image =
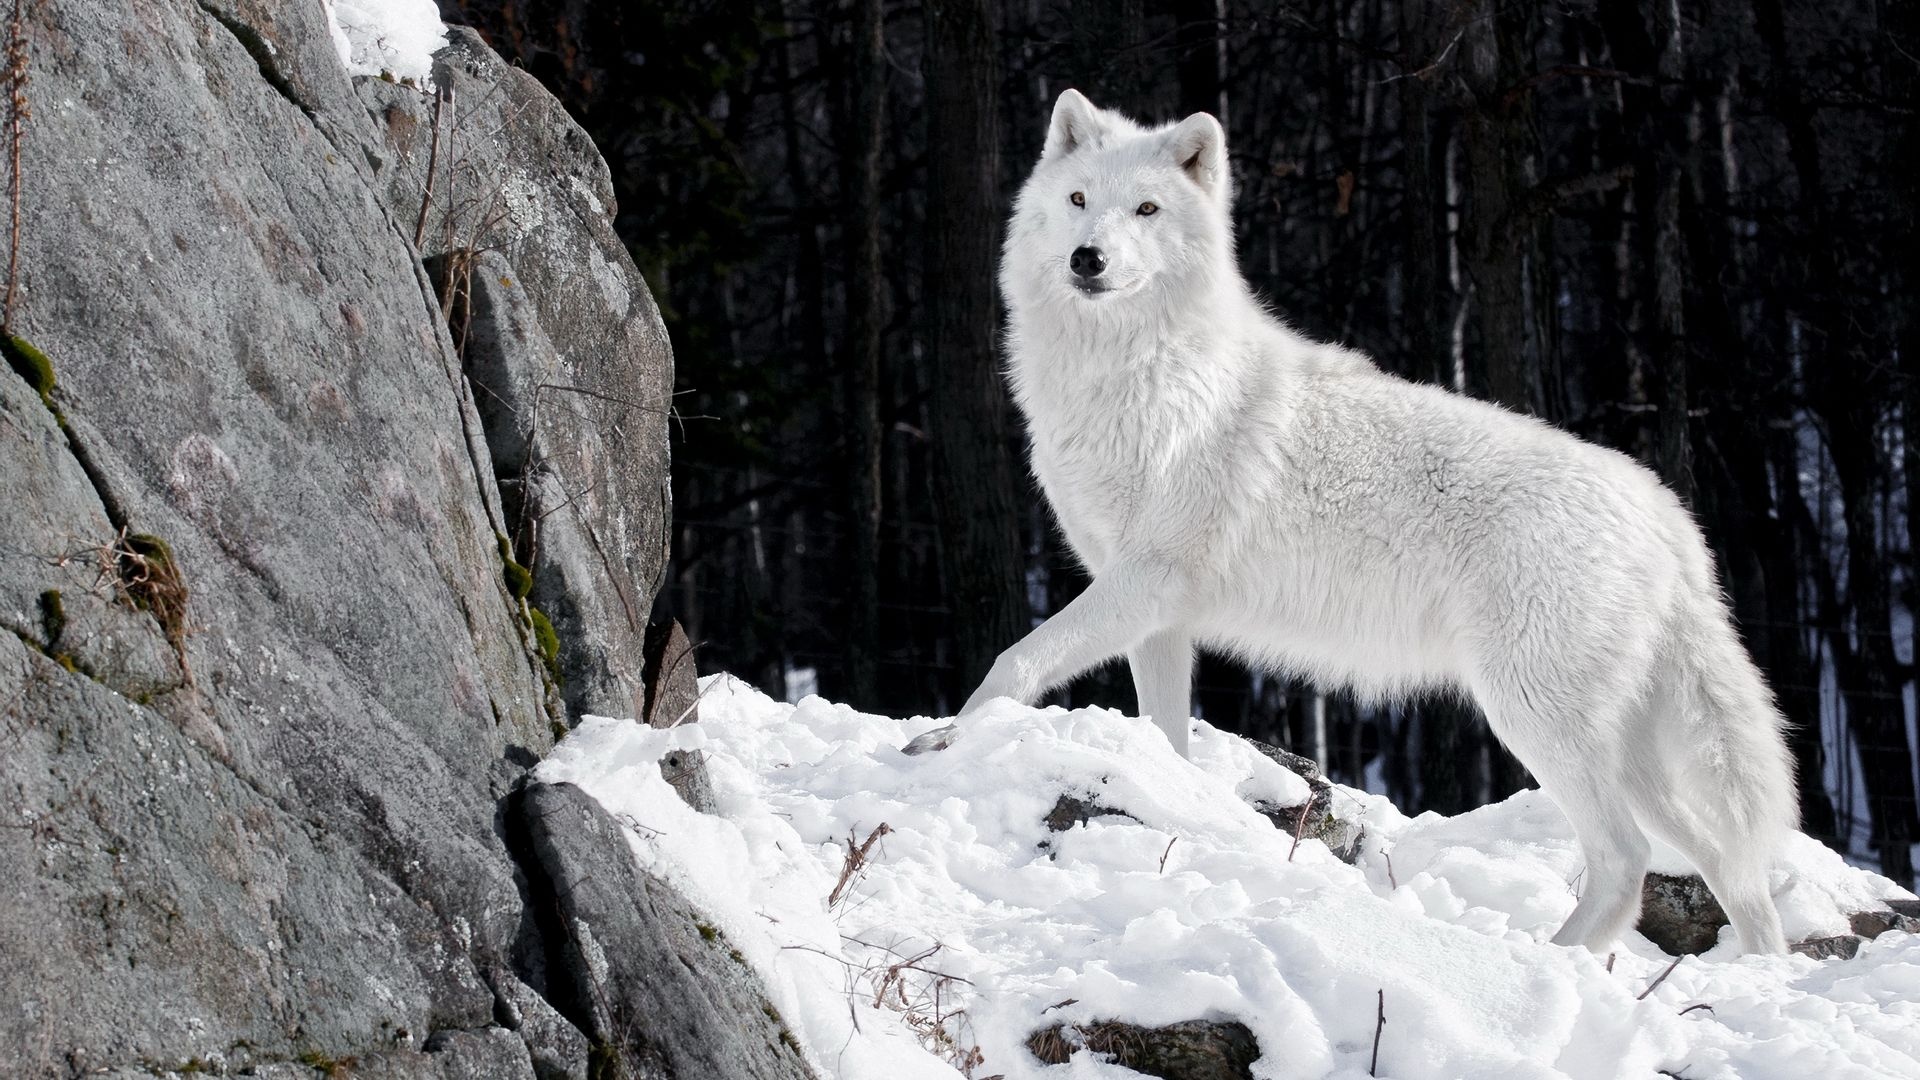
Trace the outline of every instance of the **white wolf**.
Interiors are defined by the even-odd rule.
[[[1588,861],[1583,894],[1553,942],[1602,949],[1637,917],[1649,848],[1643,829],[1665,838],[1698,867],[1750,952],[1786,949],[1767,883],[1772,853],[1798,815],[1781,714],[1732,627],[1706,544],[1685,507],[1634,460],[1490,404],[1385,374],[1357,352],[1304,339],[1266,312],[1237,271],[1231,239],[1229,176],[1222,127],[1205,113],[1149,131],[1069,90],[1057,100],[1042,157],[1016,201],[1001,265],[1012,390],[1030,428],[1033,468],[1073,549],[1094,576],[1086,592],[999,657],[961,716],[1000,696],[1030,703],[1049,688],[1124,652],[1143,711],[1186,754],[1194,647],[1215,648],[1376,699],[1434,686],[1465,690],[1570,819]]]

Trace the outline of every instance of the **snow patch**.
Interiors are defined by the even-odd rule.
[[[390,76],[396,81],[409,81],[424,89],[432,89],[432,55],[447,44],[446,30],[434,0],[323,0],[336,50],[350,76]]]
[[[915,759],[896,748],[944,720],[869,716],[815,697],[784,705],[725,675],[702,681],[701,723],[659,732],[622,719],[587,718],[536,771],[539,780],[578,783],[625,823],[636,859],[683,890],[747,957],[825,1075],[853,1080],[960,1076],[961,1051],[979,1047],[973,1076],[1139,1079],[1083,1050],[1067,1066],[1043,1067],[1022,1044],[1039,1027],[1113,1019],[1151,1026],[1198,1018],[1240,1020],[1261,1042],[1255,1077],[1368,1077],[1378,1000],[1385,999],[1378,1075],[1413,1080],[1465,1077],[1648,1077],[1662,1069],[1691,1079],[1920,1076],[1920,937],[1890,931],[1848,960],[1731,956],[1731,935],[1648,990],[1672,959],[1631,933],[1613,961],[1544,943],[1571,908],[1582,863],[1565,819],[1539,791],[1458,816],[1405,818],[1381,797],[1336,787],[1335,811],[1367,828],[1357,866],[1344,864],[1315,839],[1298,845],[1249,805],[1250,800],[1302,801],[1307,787],[1243,740],[1196,721],[1191,762],[1178,757],[1152,724],[1103,709],[1023,709],[1002,701],[970,721],[950,749]],[[1907,893],[1798,836],[1775,868],[1772,888],[1791,936],[1844,932],[1846,914]],[[660,777],[657,759],[671,749],[705,750],[720,813],[695,814]],[[1041,821],[1062,793],[1125,812],[1050,834]],[[837,903],[830,903],[849,849],[888,824]],[[921,957],[878,1005],[890,964]]]

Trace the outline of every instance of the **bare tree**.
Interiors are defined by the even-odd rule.
[[[933,373],[931,406],[932,478],[956,651],[956,691],[963,692],[983,678],[997,654],[1029,630],[1007,405],[997,362],[996,341],[1000,320],[994,284],[1002,210],[999,195],[998,50],[993,0],[929,0],[924,6],[926,42],[924,63],[929,145],[940,147],[928,164],[926,295],[929,312],[928,357]]]

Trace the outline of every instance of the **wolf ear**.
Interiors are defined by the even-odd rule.
[[[1207,193],[1217,197],[1224,191],[1228,177],[1226,165],[1225,134],[1218,121],[1209,113],[1195,113],[1178,124],[1169,135],[1170,152],[1184,172]]]
[[[1099,115],[1099,111],[1086,97],[1076,90],[1069,88],[1060,93],[1053,110],[1050,127],[1043,152],[1043,159],[1052,159],[1070,154],[1077,149],[1095,142],[1106,130],[1106,125]]]

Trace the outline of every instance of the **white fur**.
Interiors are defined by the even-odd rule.
[[[1584,893],[1554,941],[1602,949],[1636,918],[1649,848],[1642,829],[1664,837],[1698,866],[1750,951],[1786,948],[1767,884],[1771,852],[1798,817],[1781,716],[1730,622],[1705,542],[1683,504],[1634,460],[1484,402],[1388,376],[1357,352],[1304,339],[1262,309],[1237,271],[1232,248],[1224,135],[1211,116],[1146,130],[1068,90],[1057,103],[1045,154],[1019,195],[1006,243],[1000,281],[1010,309],[1009,377],[1031,433],[1032,466],[1072,547],[1095,577],[1087,592],[1002,655],[962,713],[1002,696],[1025,701],[1123,652],[1130,659],[1142,709],[1186,753],[1193,649],[1206,646],[1376,699],[1436,686],[1464,690],[1572,821],[1588,861]],[[1067,257],[1082,245],[1104,251],[1106,293],[1077,289]]]

